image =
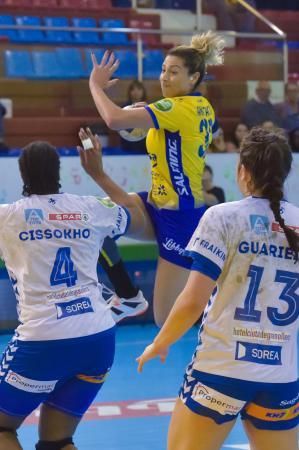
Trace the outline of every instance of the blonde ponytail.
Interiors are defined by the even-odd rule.
[[[201,54],[204,59],[205,65],[220,65],[223,63],[224,55],[224,50],[225,42],[223,38],[212,31],[208,31],[208,32],[200,34],[193,36],[191,40],[190,47],[197,50]]]

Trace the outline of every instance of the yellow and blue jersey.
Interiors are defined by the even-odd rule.
[[[148,201],[156,207],[161,208],[179,210],[185,210],[197,208],[203,204],[202,183],[202,175],[204,168],[205,153],[212,139],[212,135],[218,127],[214,111],[208,100],[198,93],[180,97],[165,98],[145,107],[151,116],[155,126],[149,130],[146,142],[152,168],[152,186]]]

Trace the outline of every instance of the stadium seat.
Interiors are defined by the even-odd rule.
[[[102,41],[104,44],[121,45],[128,45],[128,36],[127,34],[123,32],[118,32],[120,33],[106,31],[102,33]],[[121,19],[100,19],[99,24],[101,28],[124,28],[125,24],[123,20]]]
[[[80,50],[76,48],[65,48],[59,47],[55,50],[57,57],[59,66],[62,73],[63,78],[71,79],[75,79],[87,77],[87,71],[84,66]]]
[[[74,37],[74,41],[78,44],[99,44],[100,40],[98,32],[94,31],[74,31],[73,33]],[[93,18],[72,18],[72,23],[75,27],[96,28],[97,26],[96,20]]]
[[[115,7],[123,7],[130,8],[131,6],[131,0],[112,0],[112,6]]]
[[[6,37],[10,40],[15,40],[17,36],[17,34],[16,30],[5,29],[1,29],[0,32],[0,37]],[[3,25],[16,25],[15,21],[13,16],[9,15],[0,15],[0,24]]]
[[[57,0],[31,0],[31,4],[33,7],[42,8],[56,8],[58,7]]]
[[[52,43],[69,43],[73,42],[72,36],[70,31],[56,30],[46,30],[45,33],[47,42]],[[50,26],[61,27],[65,27],[69,26],[68,20],[67,17],[45,17],[44,19],[45,25]]]
[[[81,0],[81,9],[91,10],[108,9],[112,7],[111,2],[110,0]]]
[[[58,79],[62,78],[62,71],[59,65],[57,57],[55,51],[32,51],[32,57],[34,73],[36,78],[43,79]]]
[[[154,79],[159,77],[161,72],[162,65],[164,60],[164,56],[163,51],[159,50],[145,50],[144,52],[143,67],[143,77],[146,79]]]
[[[80,8],[81,6],[81,0],[58,0],[58,5],[60,8],[71,9],[75,11],[75,10]]]
[[[46,38],[43,32],[44,31],[31,29],[29,30],[21,29],[16,31],[17,33],[15,41],[19,42],[30,43],[34,43],[45,42]],[[16,16],[16,25],[23,25],[30,26],[28,25],[37,26],[41,26],[41,18],[34,16]]]
[[[146,29],[151,29],[155,28],[155,27],[152,22],[152,21],[147,18],[133,17],[135,18],[130,19],[129,22],[129,27],[132,28],[137,28],[145,30]],[[155,45],[160,43],[160,36],[157,34],[142,34],[142,38],[144,43],[152,45]],[[137,39],[137,34],[135,33],[134,32],[131,36],[132,39],[135,40]]]
[[[91,53],[93,52],[95,55],[98,62],[100,63],[101,60],[103,55],[104,55],[105,49],[96,48],[96,49],[89,48],[85,48],[84,50],[85,56],[85,62],[86,70],[88,75],[91,73],[92,67]]]
[[[5,68],[6,76],[12,78],[34,78],[33,62],[32,64],[31,52],[27,51],[13,50],[6,50],[4,55],[5,57]]]
[[[115,73],[116,78],[117,77],[124,78],[137,78],[138,73],[137,60],[137,56],[135,51],[131,50],[117,50],[114,52],[116,58],[119,59],[120,63],[119,67]]]
[[[31,0],[2,0],[0,5],[11,6],[26,7],[31,5]]]

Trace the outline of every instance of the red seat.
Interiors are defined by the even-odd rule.
[[[58,7],[57,0],[31,0],[31,4],[33,7],[42,8],[56,8]]]
[[[76,9],[81,7],[81,1],[79,0],[58,0],[58,6],[62,8],[71,9],[75,10]]]
[[[101,9],[107,9],[112,8],[112,5],[110,0],[81,0],[81,3],[80,8],[83,9],[91,10],[92,9],[96,10]]]
[[[129,20],[129,28],[150,29],[155,29],[155,27],[153,23],[150,19],[144,18],[133,18]],[[145,43],[153,45],[161,43],[160,42],[160,35],[156,34],[141,34],[142,38]],[[130,36],[132,40],[137,40],[137,35],[138,34],[134,33]]]

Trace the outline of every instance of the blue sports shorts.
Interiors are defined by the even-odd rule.
[[[151,220],[155,233],[159,250],[159,255],[164,259],[172,263],[187,269],[191,268],[193,261],[192,259],[183,255],[184,251],[196,228],[207,207],[205,206],[199,208],[188,210],[179,210],[157,209],[147,201],[148,196],[148,192],[139,192],[138,194],[143,202]]]
[[[192,411],[197,414],[213,419],[218,424],[235,420],[240,413],[242,420],[249,420],[256,428],[264,430],[286,430],[291,429],[297,426],[299,421],[299,400],[298,390],[299,386],[298,381],[286,383],[267,383],[246,381],[192,370],[190,374],[186,373],[179,395],[184,404]]]
[[[70,415],[81,417],[86,411],[102,386],[113,363],[115,348],[115,327],[93,335],[78,338],[47,341],[21,341],[14,336],[4,352],[0,367],[0,411],[9,415],[24,417],[28,415],[42,403],[47,404]]]

